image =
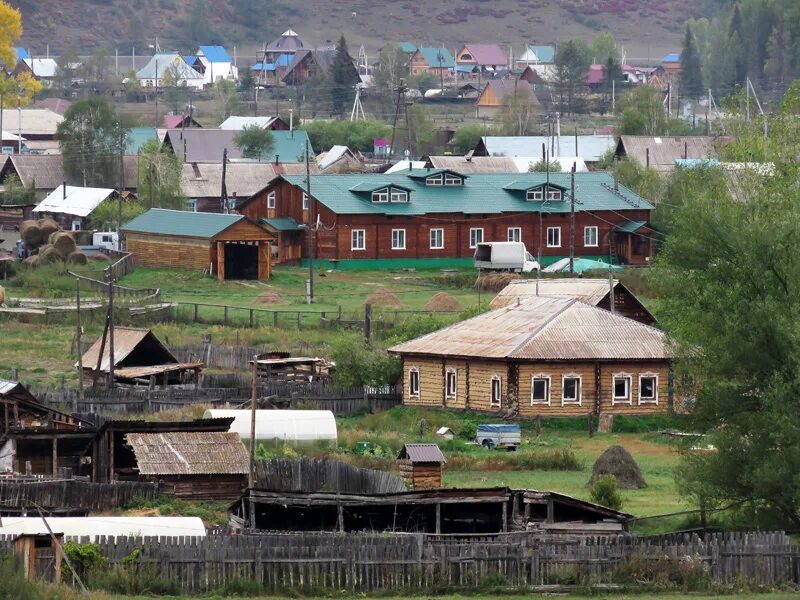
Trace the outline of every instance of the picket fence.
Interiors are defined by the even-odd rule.
[[[215,536],[204,538],[97,538],[101,553],[108,559],[110,569],[136,568],[150,576],[156,575],[176,583],[184,594],[203,593],[240,580],[254,580],[268,593],[312,591],[323,594],[343,590],[358,593],[397,591],[417,592],[471,589],[488,584],[522,588],[545,586],[617,584],[620,565],[629,560],[656,561],[659,570],[668,559],[721,584],[742,580],[765,586],[798,583],[798,549],[783,532],[725,533],[702,538],[692,535],[656,539],[621,537],[602,538],[546,537],[530,532],[481,536],[454,536],[419,534],[268,533],[263,535]],[[123,561],[138,549],[138,556],[133,567]],[[9,540],[0,540],[0,551],[9,547]]]

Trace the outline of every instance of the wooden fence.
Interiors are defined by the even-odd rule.
[[[279,458],[260,460],[256,463],[256,488],[273,491],[292,492],[321,492],[335,490],[341,493],[353,493],[370,494],[403,492],[407,489],[402,479],[386,471],[356,467],[338,460],[302,458],[296,460]]]
[[[33,514],[37,514],[35,508],[66,510],[66,509],[83,510],[90,512],[101,512],[114,510],[129,503],[135,498],[151,499],[155,497],[157,488],[155,484],[140,482],[97,483],[76,479],[47,480],[49,479],[23,481],[17,480],[6,480],[0,477],[0,506],[7,508],[27,509]]]
[[[185,594],[206,592],[239,580],[254,580],[268,593],[311,591],[322,594],[344,590],[357,593],[393,591],[434,593],[449,590],[466,590],[489,584],[520,588],[560,585],[641,584],[626,578],[621,567],[630,559],[652,564],[654,573],[668,567],[667,560],[702,579],[723,583],[746,580],[764,586],[798,583],[798,550],[784,533],[748,533],[718,534],[704,538],[689,536],[653,540],[627,537],[585,538],[544,537],[533,532],[487,536],[449,536],[421,534],[395,534],[269,533],[261,535],[213,536],[202,538],[98,538],[101,553],[109,560],[109,569],[143,569],[177,583]],[[122,564],[136,549],[140,551],[134,567]],[[7,548],[8,540],[1,540],[0,549]]]

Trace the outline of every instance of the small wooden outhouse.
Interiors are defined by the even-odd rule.
[[[442,465],[447,461],[437,444],[429,443],[421,443],[419,444],[405,444],[398,456],[398,465],[401,476],[412,489],[434,489],[442,487]]]
[[[23,534],[15,537],[12,543],[13,553],[18,560],[24,576],[28,581],[44,581],[50,583],[61,583],[61,555],[58,544],[63,544],[64,533],[54,533],[53,535],[45,534]]]

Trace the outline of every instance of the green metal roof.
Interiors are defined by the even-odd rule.
[[[153,208],[135,218],[122,227],[123,231],[138,232],[201,238],[212,238],[244,218],[240,215],[182,211]]]
[[[398,173],[404,174],[413,179],[425,179],[428,177],[435,176],[441,174],[451,174],[460,177],[465,180],[470,176],[448,169],[441,168],[439,169],[412,169],[404,172],[400,170]]]
[[[279,155],[281,163],[292,162],[304,162],[298,158],[305,155],[306,143],[309,139],[306,131],[296,129],[293,131],[275,130],[271,132],[274,142],[274,147],[269,157],[273,159],[275,155]],[[313,149],[309,143],[309,153],[312,158],[315,156]]]
[[[621,223],[615,227],[615,232],[628,233],[634,233],[643,227],[647,225],[647,221],[627,221],[622,223]]]
[[[547,181],[543,182],[526,180],[516,180],[504,186],[503,189],[511,191],[527,191],[538,187],[542,187],[543,184],[555,188],[563,190],[568,189],[556,183],[551,179],[548,185]]]
[[[153,140],[159,143],[159,138],[155,128],[145,127],[135,127],[127,130],[125,142],[126,142],[126,155],[135,155],[141,152],[142,148],[148,141]]]
[[[312,194],[316,200],[338,214],[380,214],[409,216],[436,213],[493,214],[506,212],[559,213],[569,212],[571,203],[560,201],[527,201],[520,191],[502,189],[510,184],[533,187],[547,183],[546,173],[516,173],[500,174],[474,173],[462,186],[426,186],[424,181],[409,176],[408,170],[392,174],[375,174],[312,175]],[[632,191],[621,185],[615,191],[612,174],[604,172],[575,173],[576,191],[575,207],[577,211],[611,210],[615,211],[652,210],[653,206]],[[372,203],[364,194],[352,191],[353,187],[368,183],[372,178],[384,185],[390,184],[409,188],[409,202]],[[550,183],[568,190],[570,186],[570,173],[550,173]],[[305,175],[285,175],[284,179],[294,185],[305,188]]]
[[[300,230],[301,228],[295,219],[288,217],[280,217],[276,218],[263,218],[259,220],[277,231],[289,231]]]

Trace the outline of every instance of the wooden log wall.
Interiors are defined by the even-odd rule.
[[[394,535],[362,533],[354,534],[314,533],[213,536],[202,538],[97,538],[101,552],[109,561],[109,569],[124,570],[123,560],[135,550],[139,550],[138,565],[152,569],[160,576],[179,583],[182,593],[193,594],[216,589],[229,582],[244,579],[257,581],[266,594],[307,591],[322,592],[348,590],[352,593],[390,591],[416,592],[473,589],[488,581],[518,588],[555,585],[578,580],[584,585],[613,583],[613,573],[623,561],[636,557],[657,562],[669,557],[686,563],[689,556],[715,583],[748,582],[761,586],[799,583],[800,554],[786,534],[764,532],[713,534],[703,539],[695,535],[680,535],[661,539],[548,537],[528,532],[487,536],[456,536],[421,534]],[[0,552],[10,550],[10,536],[0,539]],[[89,536],[76,541],[87,544]]]

